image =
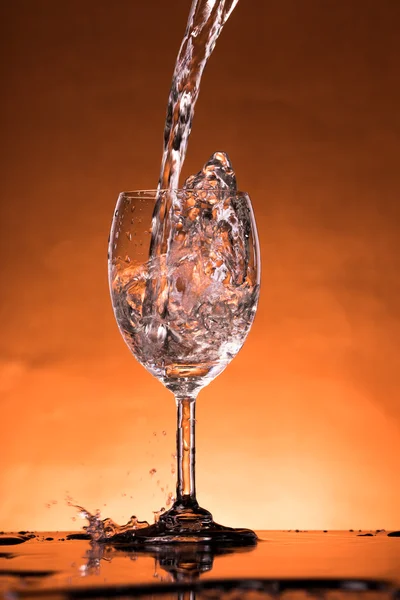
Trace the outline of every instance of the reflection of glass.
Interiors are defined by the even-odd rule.
[[[398,590],[395,585],[383,580],[371,578],[345,578],[332,575],[328,577],[253,577],[255,572],[271,573],[271,565],[257,559],[257,552],[260,552],[260,545],[240,548],[224,547],[200,543],[194,544],[161,544],[147,545],[130,551],[122,547],[105,545],[92,542],[87,553],[87,564],[80,567],[81,574],[90,575],[105,575],[107,570],[100,571],[101,560],[113,563],[114,569],[106,573],[129,573],[129,581],[120,581],[116,584],[96,582],[95,587],[67,589],[65,598],[76,597],[86,598],[94,596],[98,598],[146,598],[211,600],[217,598],[225,600],[239,599],[244,600],[266,599],[287,600],[292,597],[298,600],[313,598],[324,600],[392,600],[398,597]],[[214,566],[218,574],[219,569],[217,563],[219,558],[228,554],[235,558],[228,577],[200,577],[206,573],[210,573]],[[254,552],[244,569],[248,576],[237,577],[240,570],[237,553]],[[144,577],[145,569],[148,564],[146,560],[149,556],[154,558],[155,562],[153,581]],[[136,561],[127,568],[125,561]],[[225,562],[225,573],[227,571],[228,558]],[[281,558],[277,558],[277,563],[281,565]],[[62,592],[58,590],[60,597],[64,598]],[[309,565],[310,573],[314,568]]]
[[[123,546],[109,546],[92,541],[86,553],[87,562],[79,567],[82,574],[89,575],[99,575],[101,571],[101,560],[110,562],[116,559],[124,558],[135,561],[139,561],[139,572],[141,558],[153,557],[155,561],[155,574],[160,569],[169,575],[168,580],[161,577],[160,581],[168,581],[188,583],[198,580],[201,575],[212,570],[215,557],[237,553],[250,552],[254,550],[255,546],[240,547],[224,546],[216,546],[200,543],[194,544],[190,543],[168,544],[148,544],[144,547],[137,547],[133,552]]]
[[[159,567],[170,575],[173,582],[184,582],[188,583],[196,581],[202,574],[212,570],[215,557],[230,554],[241,552],[250,552],[254,550],[254,546],[246,547],[213,546],[201,543],[194,544],[190,543],[188,544],[183,543],[179,544],[167,544],[148,546],[146,544],[146,551],[139,550],[135,553],[137,557],[151,555],[155,558],[157,571]]]
[[[198,392],[224,370],[243,345],[254,318],[258,300],[260,273],[258,238],[250,200],[247,194],[216,190],[176,190],[172,191],[145,191],[121,193],[118,200],[112,226],[109,248],[109,280],[115,316],[122,335],[135,357],[175,395],[177,407],[177,447],[178,469],[177,496],[172,508],[161,515],[157,524],[131,532],[131,541],[166,542],[211,542],[254,544],[257,536],[250,530],[223,527],[213,521],[211,513],[200,507],[196,499],[195,482],[195,403]],[[149,258],[153,215],[157,194],[165,196],[164,206],[171,206],[170,216],[165,221],[170,228],[167,248]],[[126,542],[129,538],[129,532],[123,534]]]

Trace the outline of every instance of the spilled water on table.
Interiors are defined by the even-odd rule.
[[[378,532],[259,532],[260,542],[255,548],[213,548],[206,545],[183,544],[150,547],[133,551],[120,546],[116,547],[89,541],[86,533],[49,532],[45,533],[24,532],[0,535],[0,592],[6,600],[21,598],[108,598],[149,597],[174,598],[300,598],[312,595],[337,600],[398,598],[400,582],[400,531],[396,535],[382,530]]]

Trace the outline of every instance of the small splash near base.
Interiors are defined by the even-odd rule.
[[[68,504],[78,510],[78,515],[83,519],[85,519],[90,523],[82,527],[93,542],[102,542],[109,541],[117,535],[129,532],[133,535],[135,531],[149,527],[151,525],[146,521],[139,521],[137,517],[133,515],[125,525],[119,525],[110,518],[102,519],[100,511],[98,510],[93,514],[83,507],[75,504]],[[164,509],[154,514],[160,515]]]

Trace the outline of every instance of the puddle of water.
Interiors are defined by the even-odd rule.
[[[285,600],[300,599],[319,590],[318,595],[334,600],[351,600],[362,596],[369,600],[393,598],[394,590],[400,588],[400,539],[385,532],[275,532],[258,532],[261,540],[256,547],[236,549],[232,548],[215,549],[209,546],[196,544],[164,545],[133,551],[97,544],[82,538],[83,533],[53,532],[0,535],[0,591],[7,600],[22,598],[55,598],[62,600],[69,598],[118,598],[159,596],[163,598],[249,598],[284,596]],[[360,534],[371,533],[368,537]]]

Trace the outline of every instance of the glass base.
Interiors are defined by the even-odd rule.
[[[134,529],[118,533],[107,539],[107,543],[126,547],[149,546],[161,544],[190,543],[197,543],[215,546],[253,546],[257,544],[257,535],[251,529],[234,528],[228,527],[215,523],[210,512],[200,507],[195,501],[189,505],[185,503],[175,503],[171,509],[160,516],[158,521],[152,525],[138,529]]]

